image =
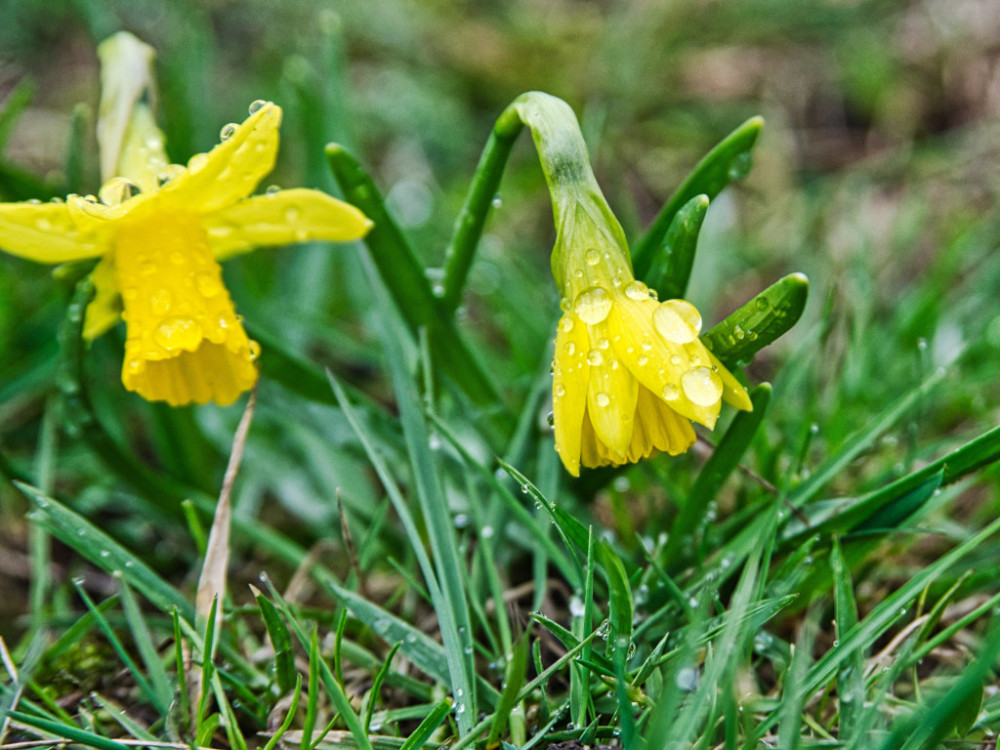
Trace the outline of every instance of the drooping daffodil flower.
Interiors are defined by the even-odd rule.
[[[137,70],[152,61],[152,50],[128,34],[119,34],[101,46],[105,66],[99,132],[104,173],[114,170],[95,197],[71,195],[63,201],[0,204],[0,250],[38,262],[55,264],[93,258],[99,260],[91,276],[97,292],[87,310],[83,337],[92,340],[123,318],[127,330],[122,375],[124,386],[151,401],[164,401],[173,406],[212,401],[226,406],[256,383],[258,345],[248,337],[222,279],[220,261],[262,245],[270,246],[310,240],[346,241],[361,238],[372,224],[359,210],[314,189],[289,189],[250,195],[275,164],[281,109],[271,102],[255,101],[245,122],[223,127],[221,144],[181,165],[169,163],[148,102],[149,81],[137,76],[124,86],[109,68],[109,58],[138,61]]]

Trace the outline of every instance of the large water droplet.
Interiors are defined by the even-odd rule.
[[[225,141],[232,137],[236,132],[239,126],[235,123],[228,123],[224,125],[220,131],[220,140]]]
[[[163,321],[154,332],[154,341],[169,352],[180,349],[192,351],[197,348],[203,337],[202,329],[199,323],[192,318],[180,316],[174,316]]]
[[[701,330],[702,322],[700,314],[694,306],[685,300],[673,299],[664,302],[657,307],[653,314],[653,322],[659,334],[667,341],[678,344],[690,343],[696,339]]]
[[[113,177],[102,186],[99,191],[99,198],[102,203],[109,206],[117,206],[123,202],[137,195],[141,191],[138,185],[123,177]]]
[[[255,114],[258,111],[263,107],[264,107],[267,102],[261,99],[254,100],[249,106],[248,113],[251,115]]]
[[[188,169],[192,172],[196,172],[202,169],[208,161],[208,154],[204,153],[198,153],[191,157],[188,162]]]
[[[599,251],[593,248],[586,250],[585,259],[588,265],[593,266],[597,265],[601,261],[601,256]]]
[[[722,381],[719,375],[710,368],[703,366],[688,369],[681,377],[681,386],[685,395],[692,403],[702,406],[712,406],[720,399],[723,389]]]
[[[183,174],[186,170],[185,166],[178,164],[169,164],[157,174],[157,182],[161,187],[168,182]]]
[[[605,289],[599,286],[594,286],[582,292],[577,296],[574,306],[574,311],[578,317],[586,323],[592,325],[599,323],[607,318],[612,306],[611,296]]]

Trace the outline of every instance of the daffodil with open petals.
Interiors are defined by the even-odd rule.
[[[349,241],[364,236],[371,222],[355,208],[314,189],[290,189],[249,196],[275,164],[281,109],[271,102],[251,104],[249,117],[241,124],[223,127],[221,143],[208,153],[195,155],[185,166],[167,163],[162,138],[147,107],[137,107],[124,134],[118,176],[106,181],[97,198],[71,195],[64,201],[0,204],[0,247],[8,253],[45,264],[93,258],[100,259],[92,275],[97,294],[87,311],[83,335],[92,340],[122,318],[127,324],[127,336],[122,374],[124,385],[149,400],[178,405],[209,402],[227,405],[255,384],[257,344],[247,336],[223,282],[219,261],[261,245],[278,245],[307,240]]]
[[[634,278],[627,246],[620,226],[600,196],[584,195],[572,208],[561,212],[552,266],[563,297],[564,314],[558,324],[553,369],[553,405],[556,448],[566,469],[576,477],[581,466],[594,467],[634,462],[662,451],[674,455],[687,451],[696,439],[691,421],[713,429],[723,400],[744,411],[753,409],[746,390],[700,341],[701,316],[693,305],[681,298],[659,302],[655,292]]]

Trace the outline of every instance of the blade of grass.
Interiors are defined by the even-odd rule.
[[[839,667],[836,679],[840,713],[838,725],[838,739],[849,743],[856,731],[860,716],[864,709],[864,651],[858,647],[844,657]],[[840,634],[848,632],[856,626],[858,621],[857,605],[850,571],[842,551],[839,538],[834,536],[830,559],[834,585],[834,604],[836,630],[839,641]]]

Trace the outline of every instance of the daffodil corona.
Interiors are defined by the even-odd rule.
[[[553,269],[563,297],[563,315],[558,323],[553,368],[553,407],[556,448],[566,469],[576,477],[581,466],[592,467],[630,463],[662,451],[674,455],[685,452],[697,439],[691,421],[714,428],[723,400],[742,410],[753,408],[745,389],[699,340],[702,318],[694,306],[681,298],[659,302],[656,292],[634,278],[623,232],[602,198],[591,193],[561,213]]]
[[[162,400],[174,406],[212,401],[225,406],[255,384],[258,344],[248,338],[222,280],[219,261],[261,245],[278,245],[313,239],[345,242],[363,236],[371,224],[360,211],[319,191],[304,189],[279,190],[249,197],[262,178],[274,168],[282,110],[273,103],[259,101],[251,105],[248,119],[223,127],[220,144],[207,154],[197,154],[185,166],[167,163],[160,134],[148,109],[138,107],[122,137],[120,168],[127,176],[112,177],[99,191],[99,197],[70,195],[65,201],[0,204],[0,246],[9,253],[43,263],[58,263],[89,258],[100,258],[92,276],[97,295],[87,310],[83,336],[92,340],[122,318],[128,326],[122,374],[124,385],[150,401]]]

